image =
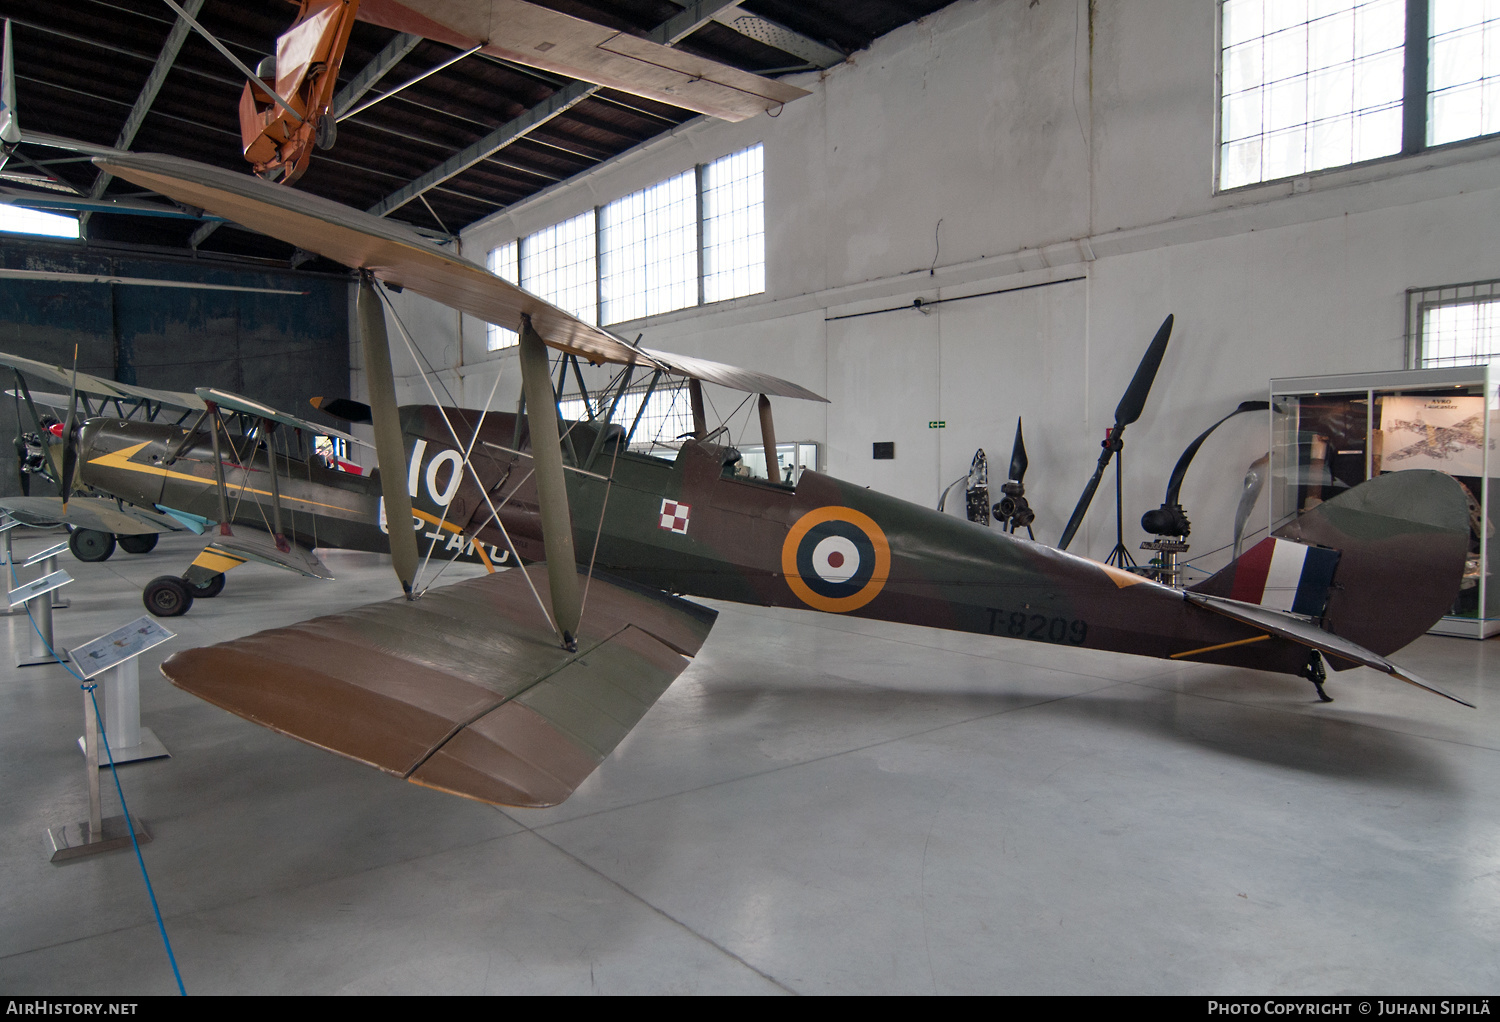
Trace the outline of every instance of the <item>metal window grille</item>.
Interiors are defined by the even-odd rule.
[[[757,144],[490,251],[489,270],[591,323],[616,323],[765,291],[764,146]],[[491,325],[486,339],[489,351],[517,344],[515,331]]]
[[[518,241],[513,241],[490,251],[488,259],[488,268],[490,272],[513,284],[519,284]],[[493,324],[487,324],[487,351],[494,351],[517,345],[519,338],[516,330]]]
[[[1405,78],[1406,0],[1221,0],[1221,67],[1220,187],[1226,189],[1392,155],[1402,151]]]
[[[764,147],[758,144],[705,165],[702,173],[703,301],[711,303],[762,292],[765,288]]]
[[[617,323],[695,305],[697,301],[698,253],[695,171],[688,171],[603,206],[600,215],[601,316],[604,323]]]
[[[519,253],[520,286],[588,323],[597,324],[597,250],[594,209],[534,233],[522,240]]]
[[[1500,279],[1409,290],[1407,294],[1407,341],[1410,367],[1429,368],[1489,363],[1493,359],[1500,358]]]
[[[674,452],[679,445],[678,438],[692,431],[692,417],[689,393],[687,385],[659,383],[646,401],[649,380],[631,384],[618,403],[611,421],[628,431],[640,412],[640,417],[628,449],[647,453]],[[581,397],[573,397],[559,401],[559,410],[564,420],[582,420],[588,418],[588,409]]]
[[[1500,4],[1483,0],[1432,0],[1428,73],[1428,144],[1437,145],[1500,131]]]

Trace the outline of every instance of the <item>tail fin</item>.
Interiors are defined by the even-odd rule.
[[[1323,629],[1384,656],[1404,646],[1425,632],[1450,609],[1457,596],[1468,551],[1470,522],[1464,489],[1451,477],[1436,471],[1408,470],[1384,474],[1350,489],[1308,511],[1190,591],[1253,603],[1314,617]],[[1334,660],[1336,669],[1354,665]]]

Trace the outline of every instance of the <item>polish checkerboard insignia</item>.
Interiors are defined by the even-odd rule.
[[[661,506],[659,528],[681,534],[686,534],[688,529],[690,506],[679,502],[663,498]]]

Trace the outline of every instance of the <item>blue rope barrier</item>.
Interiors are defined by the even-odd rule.
[[[118,775],[117,767],[110,749],[95,692],[97,686],[87,680],[62,658],[42,634],[28,603],[24,604],[33,629],[50,655],[80,683],[80,688],[88,694],[122,808],[122,811],[164,945],[181,996],[186,996],[185,987],[164,924],[144,860]],[[13,559],[9,563],[13,589],[18,580]],[[50,601],[52,597],[50,592],[43,595]]]

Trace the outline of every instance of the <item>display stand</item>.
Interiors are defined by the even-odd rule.
[[[8,573],[14,561],[13,544],[13,531],[24,523],[6,516],[0,527],[0,535],[3,535],[3,564],[5,569]],[[18,614],[25,613],[24,606],[16,605],[0,609],[0,616],[12,616]]]
[[[152,840],[149,830],[140,818],[103,817],[99,785],[102,745],[97,724],[94,683],[84,682],[85,733],[82,738],[90,800],[88,820],[50,828],[47,833],[51,849],[50,861],[59,864],[79,858],[124,848]],[[113,694],[106,695],[104,712],[108,720],[112,711],[119,724],[106,723],[106,734],[115,735],[118,741],[128,741],[130,737],[126,732],[133,717],[137,748],[140,744],[138,677],[138,655],[174,636],[149,617],[143,617],[117,630],[74,648],[74,658],[86,680],[113,668],[116,673]],[[113,750],[116,765],[127,760],[128,745]],[[151,756],[133,756],[140,760]]]
[[[1451,610],[1430,629],[1431,633],[1481,639],[1500,632],[1500,587],[1489,584],[1488,558],[1496,529],[1490,513],[1491,475],[1500,465],[1490,451],[1500,434],[1500,406],[1489,366],[1481,365],[1271,380],[1272,424],[1270,508],[1272,529],[1334,495],[1365,480],[1394,470],[1429,469],[1444,472],[1462,484],[1470,501],[1471,534],[1468,560],[1458,597]]]
[[[22,566],[26,568],[39,563],[43,566],[40,577],[9,592],[9,603],[12,608],[25,604],[35,625],[30,631],[29,653],[20,657],[16,667],[35,666],[65,662],[68,658],[66,650],[58,649],[54,639],[52,616],[54,591],[74,580],[66,571],[57,569],[56,557],[69,546],[65,541],[40,552],[25,561]]]
[[[12,536],[12,531],[23,524],[19,521],[7,517],[0,526],[0,532],[4,537],[4,556],[3,563],[7,567],[13,563]]]
[[[171,756],[151,729],[142,727],[140,721],[139,672],[138,654],[175,636],[151,617],[144,616],[119,629],[72,649],[73,660],[85,677],[92,678],[109,671],[105,684],[103,710],[106,732],[110,737],[110,749],[99,753],[107,767],[112,754],[115,765]],[[77,739],[86,756],[86,735]]]

